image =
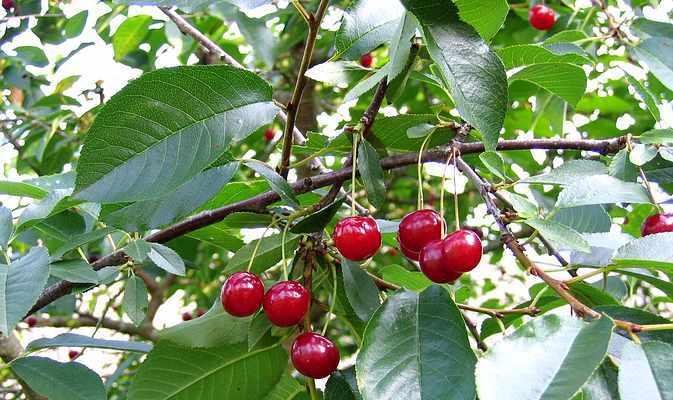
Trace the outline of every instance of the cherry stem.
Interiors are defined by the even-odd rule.
[[[291,221],[289,217],[288,220],[283,230],[282,235],[282,239],[281,250],[283,261],[283,276],[285,281],[289,281],[288,267],[288,263],[287,263],[285,243],[286,241],[287,232],[291,223]]]
[[[423,194],[423,179],[422,175],[423,171],[423,167],[422,158],[424,151],[428,144],[434,132],[430,132],[426,137],[422,144],[418,155],[417,168],[418,190],[418,194],[417,209],[420,210],[423,208],[424,201]]]
[[[259,239],[258,240],[255,246],[251,255],[250,260],[246,269],[246,272],[250,272],[251,269],[255,258],[260,246],[262,241],[266,235],[269,229],[275,225],[275,217],[273,217],[271,222],[266,228]],[[283,245],[284,247],[284,242]]]
[[[452,150],[453,166],[453,187],[454,209],[455,219],[456,231],[460,231],[460,221],[459,206],[457,188],[456,176],[457,172],[457,167],[456,160],[457,158],[455,145]]]
[[[336,270],[334,263],[330,264],[333,282],[333,288],[332,292],[331,301],[329,308],[328,314],[326,316],[326,320],[322,330],[322,335],[325,336],[330,320],[333,315],[334,306],[336,302],[337,292],[337,286],[338,284]]]
[[[351,214],[352,216],[356,215],[356,207],[355,203],[356,197],[356,185],[357,163],[357,156],[358,144],[360,132],[358,131],[353,134],[352,164],[351,194]]]
[[[650,200],[652,203],[658,210],[660,212],[662,211],[662,207],[657,203],[655,198],[653,189],[642,167],[638,164],[637,168],[639,172],[640,177],[643,182]],[[626,140],[626,148],[628,153],[633,152],[632,141],[632,135],[627,133]]]

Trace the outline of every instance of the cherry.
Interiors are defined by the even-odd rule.
[[[373,57],[371,53],[367,53],[363,55],[362,55],[360,59],[360,63],[363,67],[368,68],[370,68],[373,64]]]
[[[646,236],[659,233],[669,232],[673,232],[673,214],[669,213],[670,214],[659,214],[653,215],[647,218],[644,223],[642,227],[642,236]]]
[[[204,315],[206,312],[207,311],[202,308],[197,308],[196,312],[195,313],[196,318],[198,318]]]
[[[407,257],[418,262],[420,252],[424,246],[433,241],[441,239],[442,224],[443,222],[441,216],[433,210],[419,210],[406,215],[400,223],[397,238],[403,252]]]
[[[191,313],[189,312],[183,312],[181,316],[181,317],[183,321],[188,321],[192,319],[193,318]]]
[[[68,352],[68,356],[71,361],[76,359],[80,354],[78,351],[74,350],[71,350]]]
[[[370,258],[377,252],[381,245],[381,233],[375,220],[370,217],[354,216],[343,219],[339,222],[336,227],[333,234],[333,239],[336,247],[342,256],[352,261],[361,261]]]
[[[529,13],[529,21],[532,27],[536,29],[546,31],[552,29],[556,21],[556,15],[553,9],[545,5],[538,4],[530,8]]]
[[[421,251],[419,257],[419,262],[421,270],[430,280],[436,283],[454,283],[461,275],[461,273],[451,268],[444,251],[445,244],[445,240],[435,240],[425,246]]]
[[[463,273],[471,271],[478,265],[482,257],[483,249],[481,241],[478,235],[470,230],[462,229],[449,235],[444,241],[444,255],[451,269],[458,272]]]
[[[309,310],[310,304],[310,294],[300,283],[293,281],[283,281],[275,284],[268,290],[263,300],[263,308],[269,320],[275,325],[281,327],[288,327],[298,324],[304,317]]]
[[[264,296],[264,286],[262,282],[256,275],[249,272],[237,272],[230,276],[227,280],[222,288],[221,295],[221,300],[224,310],[230,314],[237,317],[246,317],[254,314],[260,309]]]
[[[321,379],[327,377],[337,369],[340,359],[340,354],[334,343],[322,335],[312,332],[305,332],[298,336],[293,343],[291,351],[291,358],[294,366],[302,375],[317,379]]]
[[[2,5],[5,10],[9,10],[15,7],[14,0],[2,0]]]
[[[264,138],[266,142],[270,142],[274,139],[276,134],[274,129],[270,127],[264,131]]]
[[[30,315],[32,316],[28,316],[25,320],[25,321],[30,329],[36,326],[38,321],[37,317]]]

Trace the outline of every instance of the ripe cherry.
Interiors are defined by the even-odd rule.
[[[468,272],[474,269],[479,263],[482,257],[483,249],[481,241],[476,233],[470,230],[462,229],[449,235],[444,241],[444,255],[452,270],[462,273]]]
[[[298,336],[293,343],[291,351],[291,358],[294,366],[302,375],[317,379],[321,379],[327,377],[337,369],[340,359],[340,354],[333,342],[321,335],[311,332],[305,332]]]
[[[15,7],[15,5],[14,0],[2,0],[2,5],[5,10],[9,10]]]
[[[71,361],[76,359],[80,354],[81,353],[75,350],[69,350],[68,355],[68,356]]]
[[[38,321],[37,317],[30,315],[32,316],[28,316],[25,320],[25,321],[30,329],[36,326]]]
[[[192,319],[193,318],[191,313],[189,312],[183,312],[181,316],[181,317],[183,321],[188,321]]]
[[[400,223],[397,239],[404,254],[409,258],[418,262],[420,252],[424,246],[433,241],[441,239],[442,224],[443,222],[441,216],[433,210],[419,210],[406,215]]]
[[[553,9],[545,5],[538,4],[530,8],[529,13],[529,21],[532,27],[536,29],[546,31],[552,29],[556,21],[556,15]]]
[[[673,232],[673,214],[659,214],[653,215],[647,218],[644,223],[642,227],[642,236],[646,236],[659,233]]]
[[[281,327],[288,327],[298,324],[304,317],[309,310],[310,304],[310,294],[300,283],[293,281],[283,281],[277,283],[269,289],[264,297],[263,306],[265,312],[269,320],[275,325]]]
[[[264,138],[266,142],[270,142],[274,139],[276,134],[274,129],[270,127],[264,131]]]
[[[375,220],[370,217],[354,216],[343,219],[339,222],[336,227],[333,234],[333,239],[336,247],[342,256],[352,261],[361,261],[370,258],[377,252],[381,245],[381,233]]]
[[[435,240],[424,247],[421,251],[419,257],[419,262],[421,270],[430,280],[436,283],[454,283],[461,275],[461,273],[451,268],[450,262],[446,257],[444,249],[445,245],[445,240]]]
[[[264,286],[261,280],[256,275],[249,272],[237,272],[230,276],[227,280],[222,288],[221,295],[221,300],[224,310],[230,314],[237,317],[246,317],[254,314],[260,309],[264,296]]]
[[[373,64],[373,57],[371,53],[367,53],[363,55],[362,55],[360,59],[360,63],[363,67],[368,68],[370,68]]]

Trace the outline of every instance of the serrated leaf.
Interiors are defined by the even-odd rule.
[[[247,331],[247,336],[248,350],[250,351],[254,349],[267,334],[269,332],[272,330],[272,325],[264,312],[258,312],[254,317],[250,323],[249,328]]]
[[[152,249],[149,243],[142,239],[137,239],[128,243],[122,250],[126,254],[130,257],[136,262],[140,263],[146,260],[147,256]]]
[[[591,248],[590,254],[579,252],[572,252],[570,258],[571,264],[600,267],[610,264],[615,251],[620,247],[634,239],[630,235],[622,233],[616,233],[605,232],[601,233],[586,233],[581,236],[588,242]]]
[[[359,318],[363,321],[369,321],[370,317],[380,305],[379,291],[376,285],[372,279],[362,268],[359,264],[342,258],[341,266],[343,277],[343,284],[346,295],[351,306]]]
[[[82,260],[70,260],[50,264],[49,269],[49,274],[63,280],[74,283],[87,283],[96,284],[99,282],[97,273],[93,269],[90,264]]]
[[[249,160],[244,162],[244,165],[252,169],[267,181],[274,192],[276,192],[287,205],[296,209],[299,209],[299,202],[296,197],[294,191],[286,179],[285,179],[264,163],[256,160]]]
[[[192,12],[206,9],[208,7],[214,3],[224,3],[235,6],[245,12],[250,12],[264,5],[272,3],[272,0],[114,0],[115,3],[133,5],[149,5],[165,7],[177,7],[188,12]]]
[[[13,49],[17,53],[17,57],[21,59],[25,63],[39,68],[47,66],[49,63],[49,61],[43,50],[41,48],[32,46],[20,46]]]
[[[639,139],[640,142],[646,144],[658,144],[662,145],[669,144],[673,144],[673,129],[655,129],[653,130],[647,131],[642,134]]]
[[[538,45],[528,44],[511,46],[500,49],[498,53],[502,60],[506,69],[510,69],[530,65],[548,63],[563,63],[580,65],[584,64],[591,63],[589,59],[581,55],[573,53],[559,53],[555,52],[551,49]]]
[[[270,393],[264,397],[264,400],[304,400],[308,399],[308,394],[305,387],[301,384],[289,373],[285,373]]]
[[[480,154],[479,158],[489,171],[495,175],[502,180],[507,180],[505,169],[505,164],[504,160],[500,154],[492,151],[488,151]]]
[[[645,64],[654,76],[665,86],[670,90],[673,90],[673,39],[666,37],[652,37],[644,40],[637,46],[632,48],[633,55],[641,62]]]
[[[82,246],[95,241],[100,240],[109,234],[117,230],[110,228],[102,228],[99,229],[70,237],[68,241],[61,246],[55,249],[51,254],[52,259],[59,259],[68,252]]]
[[[24,182],[8,181],[0,181],[0,194],[22,197],[28,197],[37,199],[41,199],[45,197],[49,194],[49,191],[39,187],[39,186]]]
[[[632,150],[629,154],[629,159],[634,165],[641,166],[649,162],[657,156],[658,150],[656,147],[643,144],[633,144]]]
[[[380,270],[380,274],[385,281],[392,283],[409,290],[420,292],[432,285],[432,282],[425,275],[420,272],[416,272],[410,271],[398,265],[389,265],[384,267]]]
[[[618,390],[618,384],[617,380],[618,368],[608,359],[606,359],[581,389],[582,400],[620,400]]]
[[[590,246],[578,232],[569,227],[555,221],[539,219],[527,219],[525,223],[536,230],[546,239],[563,249],[570,249],[588,253],[590,250]]]
[[[6,249],[13,231],[12,211],[5,207],[0,205],[0,250]]]
[[[581,180],[575,182],[566,186],[559,195],[557,200],[556,207],[561,208],[565,208],[597,204],[629,203],[642,204],[649,204],[650,200],[644,187],[640,184],[625,182],[619,180],[608,175],[597,175],[593,176],[588,176]]]
[[[420,138],[424,138],[435,131],[437,129],[436,125],[431,124],[427,123],[423,123],[418,125],[413,126],[407,129],[406,133],[409,138],[413,139]]]
[[[386,189],[384,179],[383,172],[378,155],[375,148],[366,140],[362,140],[358,147],[358,169],[360,176],[364,183],[367,194],[367,198],[374,207],[379,208],[384,206]]]
[[[185,276],[185,265],[182,259],[175,251],[170,248],[157,243],[150,243],[150,250],[147,256],[156,266],[170,273],[181,276]]]
[[[576,207],[560,209],[554,215],[553,220],[559,223],[569,227],[580,233],[609,232],[612,224],[610,216],[602,205],[589,205]]]
[[[661,119],[660,110],[659,112],[658,102],[655,96],[649,89],[639,82],[636,78],[632,76],[627,72],[626,72],[625,76],[629,84],[634,87],[634,88],[643,101],[654,118],[657,121]]]
[[[630,162],[629,158],[629,154],[627,149],[622,149],[613,157],[609,165],[609,175],[626,182],[635,182],[637,178],[638,174],[637,168]]]
[[[361,400],[362,398],[357,387],[356,377],[354,368],[352,367],[347,369],[335,371],[329,378],[326,384],[324,396],[325,400]]]
[[[332,203],[318,211],[299,220],[290,228],[290,232],[297,234],[303,234],[321,232],[331,221],[341,207],[346,197],[340,197]]]
[[[263,272],[275,265],[282,260],[282,234],[279,233],[262,238],[256,256],[253,261],[251,271],[258,274]],[[253,252],[257,245],[258,239],[247,244],[234,254],[227,264],[224,271],[226,274],[246,270]],[[288,234],[285,242],[286,250],[286,256],[291,257],[298,245],[301,235]]]
[[[638,400],[642,399],[663,400],[673,400],[673,346],[660,342],[647,342],[640,345],[628,341],[624,346],[620,361],[620,369],[618,377],[619,391],[622,400]]]
[[[539,215],[539,210],[536,204],[533,203],[525,197],[511,192],[507,192],[506,196],[509,201],[514,209],[521,217],[526,218],[531,218],[535,217]]]
[[[570,105],[575,106],[584,94],[586,89],[587,81],[586,75],[584,71],[581,67],[571,64],[563,63],[542,63],[529,66],[517,72],[508,79],[511,82],[519,80],[532,83],[553,94],[558,96],[567,101]]]
[[[461,19],[475,28],[484,39],[488,40],[494,36],[500,29],[504,23],[509,10],[509,3],[505,0],[455,0]]]
[[[353,61],[327,61],[327,62],[316,65],[307,70],[306,76],[316,81],[330,84],[339,87],[346,87],[351,83],[362,79],[368,72],[368,70],[363,68],[360,64]]]
[[[127,315],[136,326],[140,326],[144,322],[149,303],[147,289],[142,279],[136,276],[131,276],[126,282],[122,304],[123,309]]]
[[[103,400],[107,398],[101,378],[96,373],[78,362],[60,363],[48,358],[31,356],[18,358],[12,362],[11,367],[13,372],[29,385],[36,392],[53,400]]]
[[[87,336],[70,333],[64,333],[52,338],[42,338],[34,340],[27,345],[26,351],[35,351],[43,349],[62,347],[76,347],[93,348],[126,351],[143,353],[147,353],[152,349],[152,345],[147,343],[116,340],[110,340],[94,338]]]
[[[655,268],[660,268],[670,271],[673,267],[673,233],[659,233],[634,240],[624,245],[617,250],[612,260],[616,265]]]
[[[230,66],[189,66],[170,68],[150,72],[133,81],[111,98],[101,110],[87,134],[77,167],[75,198],[105,203],[146,200],[160,197],[172,192],[217,160],[231,144],[245,139],[249,133],[271,121],[277,112],[277,107],[271,102],[271,87],[254,73],[231,67]],[[136,110],[152,109],[150,114],[139,115]],[[110,141],[114,141],[116,146],[110,146]]]
[[[630,27],[631,30],[641,38],[644,39],[648,37],[673,37],[673,25],[669,23],[647,19],[642,17],[639,17],[634,19]]]
[[[560,167],[552,169],[549,173],[539,175],[528,178],[522,182],[527,183],[554,184],[563,185],[567,185],[590,176],[607,174],[607,169],[604,164],[596,161],[586,160],[574,160],[562,164]]]
[[[479,399],[484,400],[566,400],[572,397],[590,377],[603,360],[606,355],[614,323],[608,318],[602,318],[590,323],[586,323],[572,316],[544,315],[527,323],[513,333],[494,345],[477,364],[476,377]],[[497,383],[525,379],[526,385],[503,385]],[[519,356],[524,353],[536,360],[535,362],[524,362]]]
[[[114,53],[114,57],[116,61],[120,61],[128,54],[136,50],[143,41],[149,32],[149,28],[152,23],[152,17],[148,15],[138,15],[128,18],[121,23],[113,35],[112,42]]]

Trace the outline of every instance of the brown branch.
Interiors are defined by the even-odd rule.
[[[488,347],[482,339],[475,323],[463,312],[460,312],[464,320],[465,324],[475,340],[479,349],[485,352],[488,350]]]
[[[186,234],[221,221],[229,215],[239,212],[261,212],[269,205],[279,200],[279,196],[274,191],[269,191],[245,200],[234,203],[212,210],[207,210],[178,223],[149,235],[144,239],[150,242],[164,243]],[[618,152],[624,145],[626,138],[620,137],[615,139],[603,140],[567,140],[559,139],[503,140],[499,142],[497,148],[501,150],[519,150],[542,149],[553,150],[566,149],[591,151],[605,154]],[[300,194],[350,179],[352,170],[349,166],[338,171],[325,173],[296,182],[291,185],[296,194]],[[59,298],[70,293],[74,285],[68,282],[62,281],[47,288],[27,315],[34,313]],[[383,170],[389,170],[417,164],[418,158],[418,153],[407,153],[388,157],[381,160]],[[119,251],[101,258],[92,264],[94,270],[98,270],[106,266],[120,265],[126,262],[128,258],[123,252]],[[451,148],[442,148],[426,151],[421,157],[421,162],[431,162],[444,161],[451,152]],[[484,152],[484,143],[464,143],[457,146],[459,154],[470,154]]]
[[[149,324],[144,324],[140,326],[136,326],[130,323],[105,317],[101,321],[99,318],[87,313],[79,313],[76,318],[64,317],[56,317],[44,318],[38,317],[36,326],[41,327],[47,327],[68,328],[72,329],[82,327],[94,327],[98,326],[99,322],[101,327],[133,336],[137,336],[149,340],[154,341],[158,341],[158,335],[155,329]]]

